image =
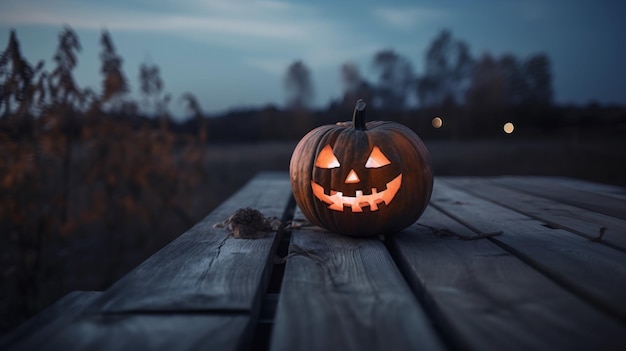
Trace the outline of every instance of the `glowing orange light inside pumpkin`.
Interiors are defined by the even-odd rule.
[[[353,168],[349,173],[345,180],[346,185],[347,184],[351,184],[358,183],[360,182],[360,180]]]
[[[366,163],[366,168],[378,168],[382,167],[391,163],[388,159],[381,151],[377,146],[374,146],[374,147]]]
[[[331,189],[328,196],[323,186],[312,180],[311,185],[313,193],[319,200],[329,204],[329,209],[337,211],[343,211],[345,207],[349,207],[352,212],[363,212],[363,207],[369,207],[371,211],[377,211],[379,203],[389,204],[393,199],[397,193],[402,183],[402,173],[386,184],[386,189],[380,192],[374,187],[371,188],[370,194],[364,195],[364,189],[355,190],[355,196],[344,196],[343,192]],[[314,165],[319,168],[330,169],[340,167],[340,163],[335,155],[331,146],[327,144],[320,152],[317,157]],[[392,163],[382,152],[379,147],[374,146],[365,164],[365,168],[381,168]],[[357,184],[361,181],[355,170],[351,169],[344,182],[347,184]]]
[[[350,208],[352,212],[363,212],[363,207],[369,206],[370,211],[378,211],[378,204],[383,202],[388,205],[393,199],[399,190],[402,183],[402,173],[386,184],[386,189],[380,192],[375,188],[370,189],[372,194],[364,195],[362,190],[356,190],[356,196],[344,196],[342,192],[331,190],[331,195],[326,194],[323,187],[314,181],[311,181],[312,190],[315,197],[328,204],[329,209],[342,212],[345,206]]]
[[[315,162],[315,166],[320,168],[329,169],[336,168],[340,166],[340,164],[338,160],[334,154],[331,145],[326,145],[320,152]]]

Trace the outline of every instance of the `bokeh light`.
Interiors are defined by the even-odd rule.
[[[437,116],[432,119],[432,126],[435,128],[441,128],[443,125],[443,119],[438,116]]]
[[[512,134],[515,128],[514,124],[511,122],[506,122],[503,127],[503,129],[506,134]]]

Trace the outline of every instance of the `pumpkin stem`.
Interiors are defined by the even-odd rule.
[[[365,114],[366,104],[363,100],[359,99],[356,104],[353,115],[352,124],[353,128],[359,130],[366,130],[365,119]]]

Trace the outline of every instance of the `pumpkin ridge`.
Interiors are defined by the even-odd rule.
[[[396,122],[384,121],[364,122],[364,102],[359,110],[358,102],[351,122],[317,127],[303,137],[294,150],[290,164],[290,176],[294,198],[306,218],[311,222],[334,232],[351,236],[369,236],[400,231],[417,220],[428,205],[433,188],[433,175],[428,150],[419,137],[410,129]],[[316,159],[320,152],[329,145],[338,161],[333,168],[315,167]],[[375,148],[386,157],[388,161],[370,162],[370,167],[366,167],[370,154]],[[401,180],[398,185],[390,185],[397,177]],[[364,128],[357,128],[362,121]]]

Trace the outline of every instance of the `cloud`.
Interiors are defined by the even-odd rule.
[[[0,14],[0,25],[9,26],[31,25],[60,27],[66,24],[77,30],[91,30],[98,31],[104,28],[114,33],[127,32],[144,32],[152,34],[173,36],[199,44],[198,50],[213,50],[217,47],[227,48],[236,54],[228,59],[274,75],[282,75],[288,64],[296,59],[303,59],[313,70],[335,66],[347,61],[370,56],[383,45],[369,33],[360,28],[360,22],[339,21],[334,19],[329,9],[312,5],[275,0],[164,0],[157,2],[142,0],[113,1],[95,0],[88,2],[76,0],[21,1],[17,0],[5,0],[8,4]]]
[[[398,29],[406,30],[414,28],[421,24],[444,18],[448,16],[447,13],[439,10],[421,7],[410,6],[412,7],[377,7],[372,10],[373,15],[387,24]]]
[[[258,68],[264,71],[274,75],[281,75],[285,73],[286,67],[292,62],[288,59],[282,58],[265,58],[253,57],[243,58],[243,63],[253,67]]]
[[[251,55],[242,59],[244,64],[260,69],[265,72],[279,76],[284,75],[287,66],[296,60],[302,59],[305,64],[314,71],[331,68],[338,69],[339,65],[346,62],[350,62],[361,61],[365,58],[369,59],[384,45],[380,44],[372,43],[355,46],[346,45],[340,41],[336,42],[330,41],[326,43],[312,43],[295,50],[290,56],[286,56],[281,52],[270,53],[264,56],[255,55]]]
[[[98,30],[103,28],[120,31],[148,31],[153,32],[222,34],[245,37],[282,40],[304,40],[319,28],[308,17],[307,9],[276,0],[253,1],[245,0],[214,0],[206,1],[192,0],[169,2],[174,11],[161,10],[146,5],[143,9],[131,1],[127,6],[122,2],[110,2],[103,5],[77,2],[72,0],[53,0],[36,4],[13,1],[0,14],[0,24],[8,26],[28,25],[59,26],[67,24],[76,29],[87,29]],[[162,9],[167,8],[162,1],[159,5]]]
[[[542,20],[546,18],[549,13],[548,7],[545,3],[541,2],[521,2],[517,3],[513,3],[515,9],[522,18],[529,21],[533,21]]]

